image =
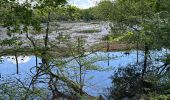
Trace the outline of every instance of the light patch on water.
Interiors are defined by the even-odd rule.
[[[29,56],[19,56],[17,57],[18,61],[18,64],[26,63],[30,61],[31,57]],[[14,56],[7,56],[2,58],[6,59],[9,63],[16,64],[16,57]]]

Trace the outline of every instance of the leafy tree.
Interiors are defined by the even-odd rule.
[[[75,7],[76,6],[67,6],[66,9],[67,12],[66,13],[68,14],[68,18],[73,21],[80,19],[80,9]]]
[[[85,21],[97,20],[98,18],[98,16],[96,14],[96,7],[92,7],[87,9],[82,9],[81,12],[81,19]]]
[[[112,22],[111,27],[111,28],[113,35],[116,39],[113,40],[115,40],[122,41],[120,40],[129,41],[129,43],[131,43],[136,44],[137,54],[137,63],[138,61],[138,53],[139,47],[145,51],[145,58],[144,56],[145,63],[143,71],[145,72],[147,65],[146,66],[147,60],[147,56],[149,52],[150,49],[159,49],[161,48],[157,48],[161,45],[162,40],[160,40],[160,37],[165,38],[165,40],[167,40],[164,36],[168,36],[167,32],[162,32],[160,27],[166,25],[164,26],[168,26],[164,23],[165,18],[162,19],[160,15],[161,12],[165,12],[165,10],[158,11],[158,5],[166,2],[167,3],[166,1],[158,2],[158,0],[137,0],[139,1],[133,0],[115,0],[114,2],[108,1],[103,1],[106,2],[111,2],[106,5],[108,5],[112,6],[113,11],[112,9],[110,16],[109,14],[102,14],[105,18],[109,18],[107,19]],[[160,32],[163,33],[164,33],[164,35],[160,35]],[[109,11],[110,7],[105,10]],[[104,8],[99,6],[98,6],[100,9]],[[168,17],[164,16],[166,19],[166,21]],[[166,5],[165,8],[167,8]]]
[[[95,10],[96,8],[95,13],[98,19],[99,18],[101,20],[109,20],[113,15],[113,9],[114,11],[113,6],[113,2],[109,0],[102,0],[95,8]]]
[[[45,34],[44,42],[45,48],[47,48],[49,39],[48,37],[49,33],[50,25],[51,18],[51,14],[54,10],[55,8],[64,4],[65,2],[66,4],[66,0],[45,0],[41,1],[41,0],[40,1],[38,0],[37,3],[36,9],[38,9],[41,13],[41,15],[42,13],[44,17],[45,15],[46,29],[46,36]]]
[[[111,5],[113,10],[112,10],[110,15],[102,14],[104,16],[103,19],[104,20],[112,21],[111,28],[114,38],[113,40],[129,42],[130,43],[136,44],[136,47],[137,51],[140,49],[144,51],[144,57],[143,64],[139,67],[141,67],[141,81],[145,81],[146,77],[149,76],[147,73],[150,68],[149,64],[148,66],[149,60],[149,54],[150,50],[155,50],[163,48],[161,47],[168,48],[169,46],[169,41],[166,39],[169,38],[169,30],[168,32],[169,26],[169,6],[170,2],[166,0],[161,0],[163,1],[157,0],[116,0],[109,4]],[[125,85],[124,89],[121,89],[124,87],[115,88],[120,90],[117,95],[123,96],[123,94],[125,99],[128,94],[127,91],[134,91],[133,86],[130,90],[125,90],[129,87],[128,84],[132,84],[128,81],[126,85],[126,82]],[[113,83],[117,84],[119,87],[120,85],[119,84],[123,85],[124,83],[124,82],[123,78],[128,79],[129,74],[127,77],[121,76],[118,79],[120,79],[121,80],[114,80]],[[166,68],[162,68],[168,72],[169,70],[169,63],[167,67],[166,65]],[[136,95],[141,90],[137,90],[134,94]],[[136,77],[135,73],[131,73],[132,78],[134,74]],[[110,8],[106,8],[106,11],[109,11]],[[135,83],[131,83],[133,84],[131,85],[135,85]],[[121,73],[119,74],[126,75],[122,73]],[[116,77],[113,79],[117,79],[118,78]],[[165,57],[167,59],[166,60],[170,59]],[[159,66],[154,66],[157,67],[161,67]],[[116,82],[120,82],[118,84]],[[157,83],[153,83],[154,85]],[[115,96],[113,92],[112,94]],[[164,64],[167,65],[167,63]],[[104,18],[109,18],[107,19]],[[138,51],[137,54],[138,56]],[[141,87],[143,86],[138,86]],[[133,97],[131,94],[130,95]]]

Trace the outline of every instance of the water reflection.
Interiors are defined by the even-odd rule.
[[[18,61],[18,64],[27,63],[31,60],[31,57],[29,56],[19,56],[17,57]],[[7,60],[9,63],[16,64],[16,60],[15,56],[5,56],[7,57],[2,57],[2,58]]]
[[[94,65],[95,65],[101,68],[101,70],[86,70],[85,73],[86,74],[84,78],[85,78],[85,84],[86,84],[83,89],[88,93],[94,96],[97,96],[104,93],[105,92],[104,89],[110,86],[111,86],[111,80],[108,78],[114,73],[113,69],[115,69],[119,67],[120,66],[125,66],[130,63],[132,63],[135,61],[136,57],[136,55],[135,51],[132,51],[129,55],[125,55],[124,52],[109,52],[110,66],[108,66],[108,62],[107,59],[108,53],[106,52],[97,52],[90,55],[86,58],[97,58],[102,59],[104,60],[94,62],[93,66]],[[26,78],[30,77],[32,74],[30,70],[31,69],[34,67],[34,71],[33,69],[34,75],[36,72],[36,68],[35,70],[36,62],[36,57],[34,56],[18,56],[19,71],[19,75],[16,75],[16,61],[15,56],[5,56],[7,57],[3,57],[3,62],[4,63],[0,64],[0,72],[3,77],[13,75],[14,77],[16,76],[23,80]],[[65,75],[69,77],[74,76],[74,75],[79,73],[77,69],[77,73],[75,73],[75,70],[71,70],[67,68],[66,70],[65,68]],[[77,66],[76,60],[72,60],[72,61],[66,64],[66,66],[68,66],[71,68],[73,66]],[[41,64],[41,59],[38,58],[38,63]],[[70,58],[64,58],[62,59],[67,60],[72,59]],[[76,81],[76,79],[74,78],[72,79]]]
[[[113,75],[115,70],[118,68],[127,66],[129,64],[135,64],[136,62],[136,51],[132,51],[127,55],[123,52],[96,52],[89,55],[87,54],[88,56],[82,59],[86,59],[84,63],[88,64],[90,62],[93,66],[97,66],[97,71],[95,67],[91,69],[88,68],[83,71],[84,85],[83,90],[89,94],[93,96],[98,96],[106,93],[105,89],[111,86],[112,86],[112,80],[110,79],[111,75]],[[16,71],[16,61],[15,56],[5,56],[1,58],[3,58],[3,62],[4,63],[0,64],[0,69],[1,77],[5,78],[9,78],[6,76],[9,76],[14,78],[16,77],[22,80],[28,79],[27,80],[31,81],[32,77],[36,76],[36,74],[43,70],[45,68],[44,72],[42,72],[46,75],[44,77],[43,75],[39,81],[43,82],[49,79],[52,76],[48,76],[49,72],[46,72],[46,70],[49,70],[47,66],[43,65],[42,58],[38,58],[34,56],[19,56],[17,57],[18,59],[19,73],[17,76]],[[79,74],[79,65],[76,59],[74,59],[71,57],[63,57],[58,60],[53,58],[51,59],[55,59],[53,62],[48,62],[52,67],[50,67],[50,73],[58,73],[77,83],[79,83],[79,78],[78,80]],[[150,58],[156,58],[156,56],[161,57],[159,56],[163,56],[162,52],[154,51],[152,51],[150,56],[155,56]],[[54,63],[55,61],[57,62],[61,62],[60,60],[67,62],[61,66],[57,66],[53,64],[57,64],[59,63]],[[143,61],[143,52],[139,51],[139,61]],[[93,62],[91,58],[97,58],[97,60]],[[158,62],[154,64],[162,64],[161,62],[157,61]],[[109,55],[109,67],[108,64],[108,53]],[[40,85],[43,86],[44,88],[44,85]]]
[[[1,75],[5,77],[6,75],[8,76],[12,75],[16,75],[17,74],[16,71],[17,70],[16,65],[16,61],[15,56],[7,56],[5,57],[1,57],[3,58],[2,60],[2,64],[0,64],[0,71]],[[23,77],[24,78],[30,73],[30,69],[35,66],[36,66],[35,60],[36,62],[36,57],[34,56],[18,56],[20,57],[16,57],[18,58],[19,70],[19,75]],[[40,59],[37,61],[40,62]]]

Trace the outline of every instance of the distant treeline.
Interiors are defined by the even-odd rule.
[[[79,20],[85,21],[98,20],[99,18],[96,13],[96,7],[85,9],[81,9],[76,7],[76,6],[67,5],[63,7],[57,7],[55,11],[51,16],[51,17],[53,20],[66,21],[81,21]]]
[[[99,20],[108,20],[108,18],[109,18],[111,14],[110,14],[112,11],[113,5],[111,1],[103,1],[96,5],[96,6],[85,9],[81,9],[75,6],[69,5],[61,6],[54,9],[56,9],[53,13],[51,17],[56,20],[63,21],[84,21]]]

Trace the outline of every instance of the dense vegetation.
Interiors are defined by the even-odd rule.
[[[39,0],[31,1],[27,0],[23,3],[19,3],[18,0],[0,0],[0,26],[6,29],[6,33],[11,38],[0,39],[0,44],[2,48],[4,46],[13,47],[4,51],[10,54],[15,55],[16,61],[20,51],[24,52],[28,52],[36,56],[36,73],[33,74],[31,81],[29,84],[18,79],[14,81],[11,81],[0,84],[0,99],[8,99],[12,100],[17,99],[45,99],[49,98],[54,99],[65,98],[69,100],[86,99],[104,99],[115,100],[130,99],[136,100],[140,99],[153,100],[170,100],[170,55],[168,52],[170,48],[170,40],[169,42],[170,34],[170,0],[116,0],[112,1],[106,0],[102,1],[94,7],[87,9],[81,9],[71,5],[68,5],[66,0]],[[67,39],[71,37],[61,35],[56,39],[59,43],[50,42],[49,35],[51,32],[52,26],[58,27],[57,21],[67,21],[71,22],[76,21],[83,21],[87,22],[94,21],[103,21],[110,24],[110,34],[103,38],[108,45],[115,42],[120,42],[126,44],[132,44],[137,53],[136,54],[136,62],[127,66],[116,69],[111,78],[112,80],[112,87],[107,89],[107,93],[98,98],[99,97],[94,97],[84,91],[84,87],[85,85],[83,77],[87,70],[107,70],[94,65],[95,62],[107,59],[103,57],[88,57],[88,55],[92,54],[99,49],[93,50],[85,50],[84,44],[84,40],[80,37],[73,43]],[[25,34],[31,46],[26,49],[22,46],[24,43],[16,34],[20,35]],[[43,41],[38,42],[31,34],[38,34],[40,33],[44,33]],[[160,51],[164,53],[164,56],[158,57],[152,55],[152,51]],[[43,82],[49,89],[39,88],[33,85]],[[77,30],[77,32],[90,33],[100,32],[100,30],[91,30],[81,31]],[[76,70],[76,75],[70,76],[71,72],[68,70]],[[139,54],[141,50],[143,53],[143,57],[140,61]],[[38,66],[37,59],[41,59],[42,63]],[[70,57],[73,59],[63,60],[63,57]],[[77,65],[71,64],[69,63],[74,60]],[[43,78],[44,76],[47,80],[43,81],[38,78]],[[158,61],[164,64],[155,64],[155,61]],[[69,72],[65,75],[65,69]],[[90,52],[89,54],[85,54],[86,51]],[[61,43],[65,47],[60,47]],[[109,53],[109,45],[107,50]],[[76,82],[75,79],[79,78]],[[55,55],[54,51],[57,52]],[[17,67],[18,63],[16,63]]]
[[[109,14],[101,14],[101,17],[105,18],[112,22],[112,35],[108,36],[113,40],[125,41],[131,43],[136,44],[136,50],[140,50],[144,51],[144,60],[140,63],[137,56],[137,61],[135,65],[128,67],[124,69],[121,68],[118,72],[113,75],[113,88],[109,91],[111,91],[110,98],[118,99],[127,98],[140,99],[138,98],[151,99],[166,99],[170,98],[169,95],[170,91],[169,90],[170,86],[169,73],[169,54],[166,54],[166,58],[158,58],[159,60],[163,60],[165,64],[161,66],[157,65],[154,65],[151,59],[154,59],[154,57],[149,58],[152,50],[169,49],[169,28],[170,20],[169,18],[170,14],[169,10],[170,2],[166,0],[116,0],[112,2],[110,1],[104,1],[99,4],[100,11],[104,13],[108,13]],[[104,17],[103,15],[108,15]],[[138,56],[138,51],[137,54]]]

